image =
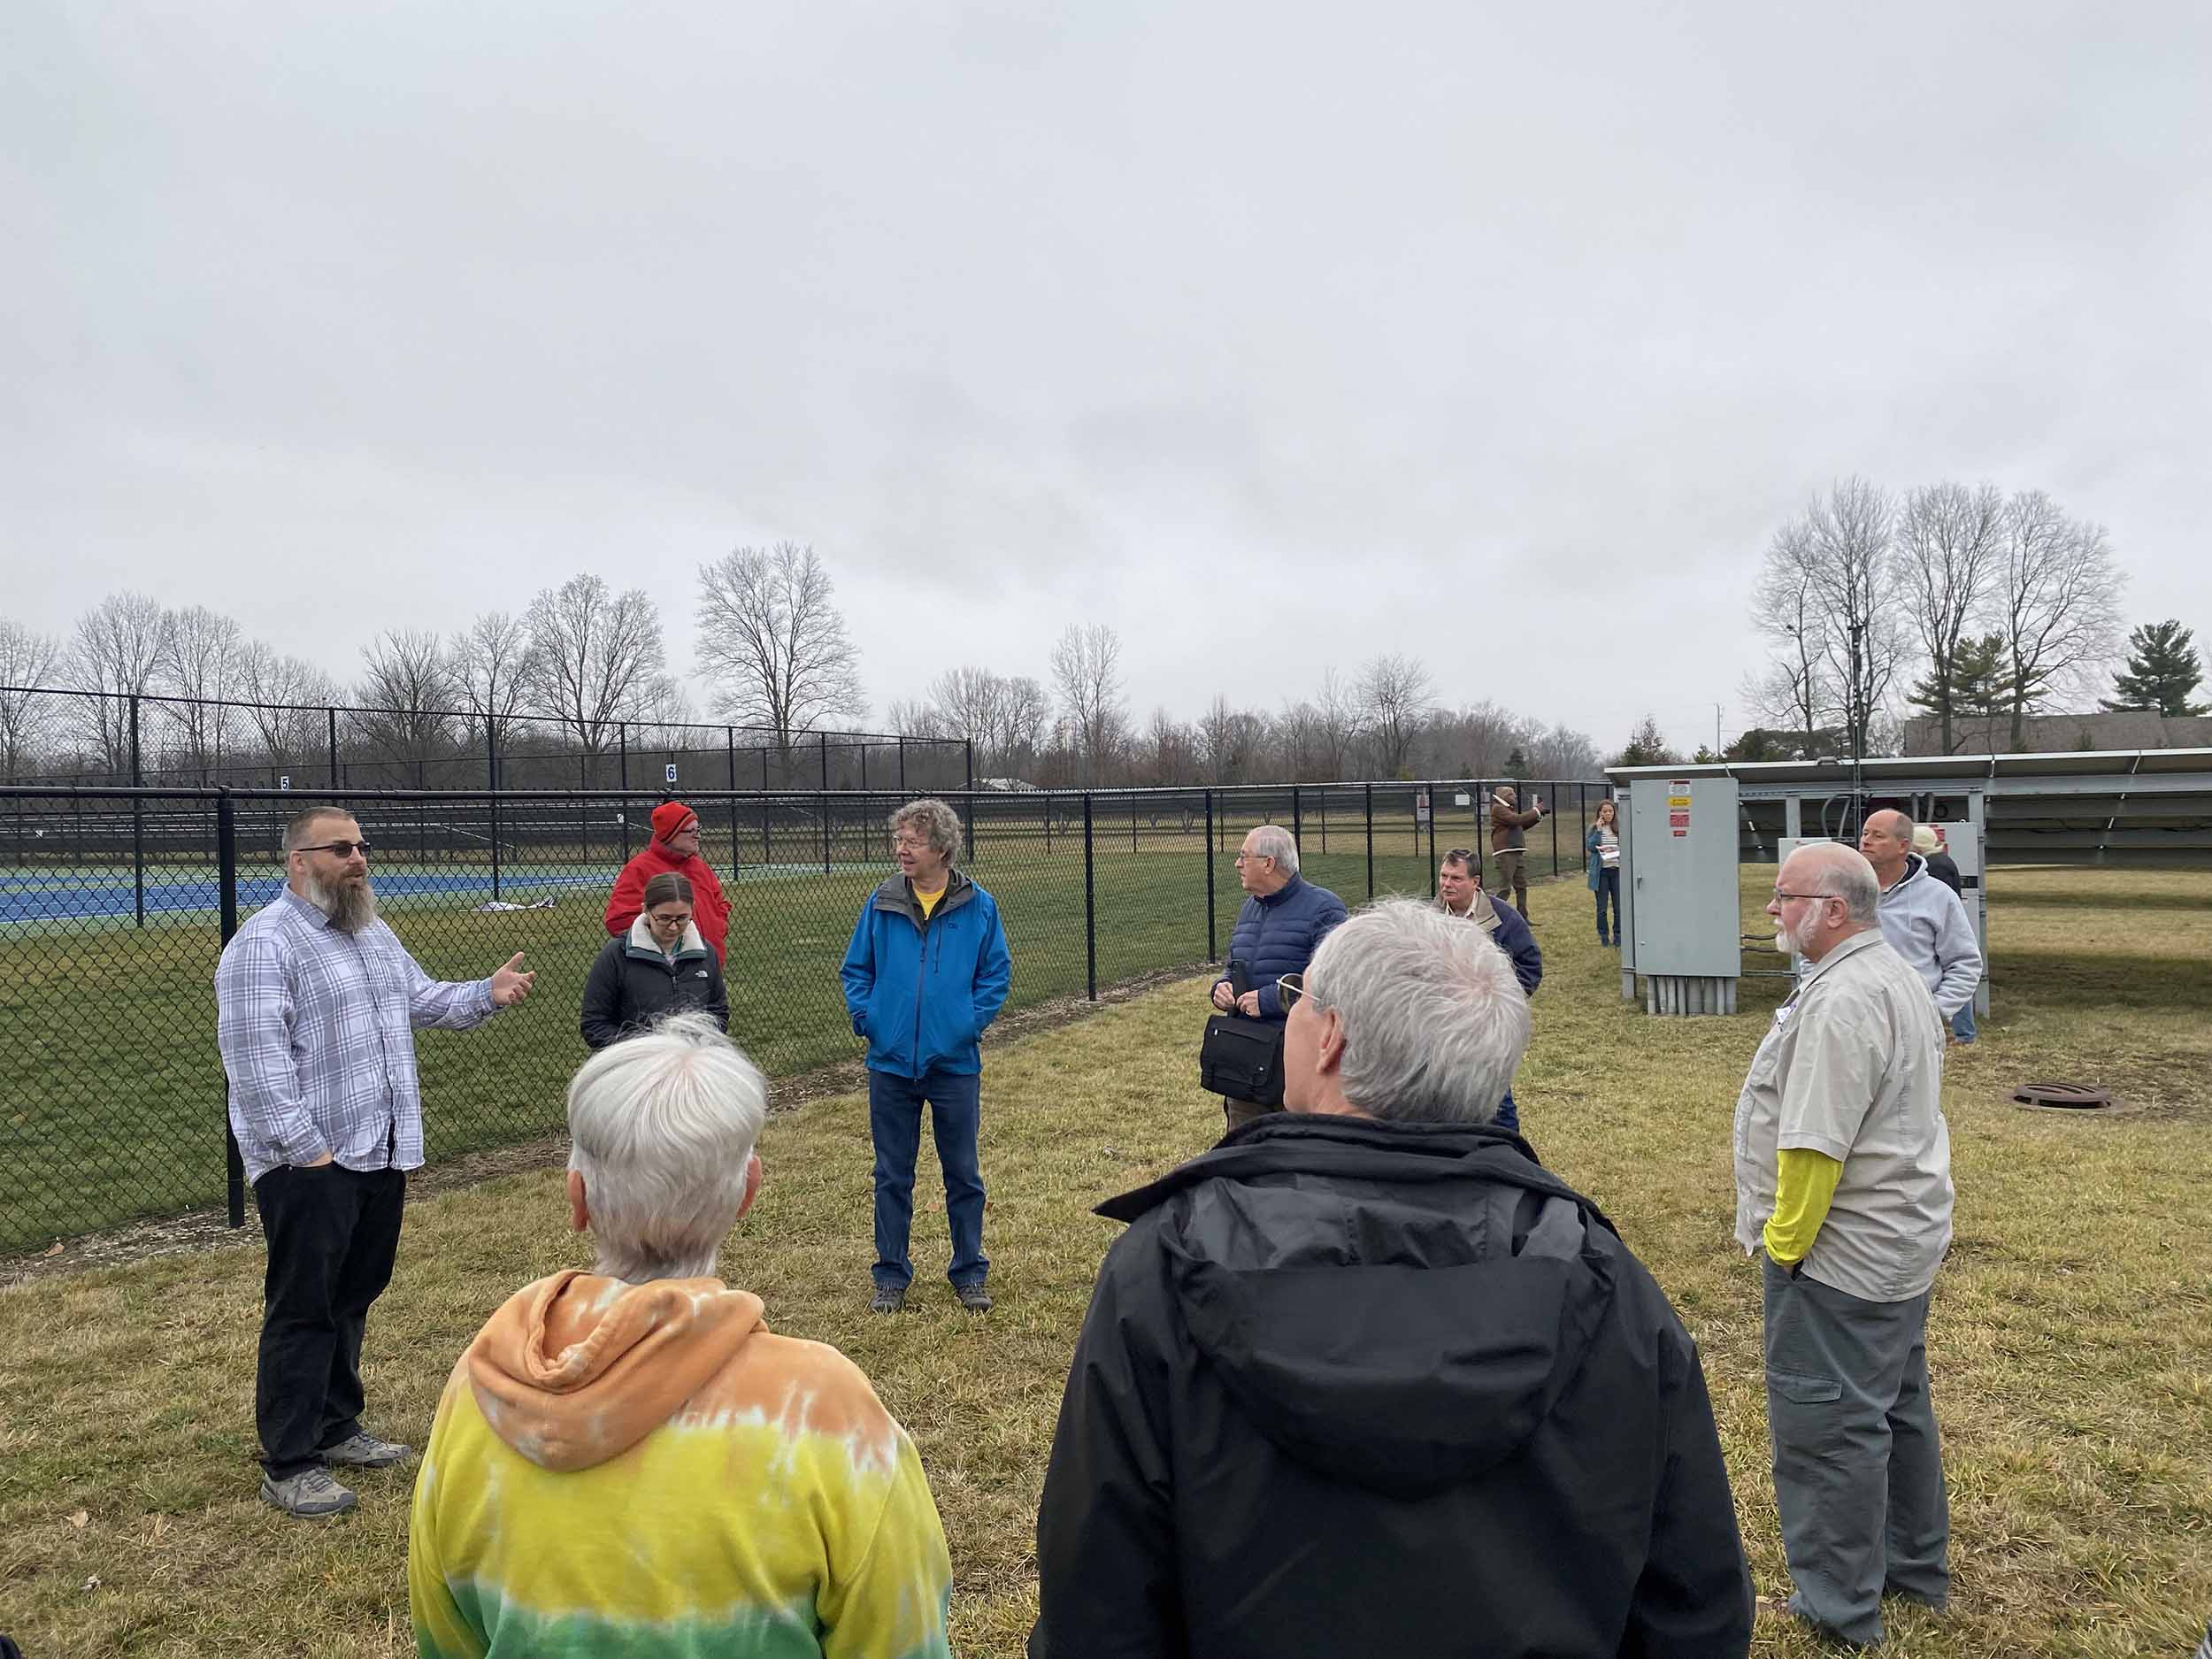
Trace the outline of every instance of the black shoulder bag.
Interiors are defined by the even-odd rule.
[[[1279,1106],[1283,1099],[1283,1028],[1282,1024],[1217,1012],[1208,1019],[1202,1041],[1200,1064],[1202,1086],[1210,1092],[1267,1106]],[[1244,964],[1233,960],[1228,964],[1232,987],[1240,996],[1251,988]]]

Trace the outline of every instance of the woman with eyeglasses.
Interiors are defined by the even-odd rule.
[[[625,933],[608,941],[593,964],[583,994],[580,1030],[587,1045],[595,1051],[645,1028],[665,1015],[702,1010],[726,1029],[727,999],[720,963],[693,922],[694,890],[687,877],[664,872],[651,877],[643,888],[643,909]]]
[[[1588,869],[1588,885],[1595,896],[1597,933],[1601,946],[1615,947],[1620,942],[1620,855],[1616,804],[1610,798],[1599,803],[1594,822],[1586,834],[1585,849]],[[1610,928],[1608,915],[1609,902],[1610,906]]]

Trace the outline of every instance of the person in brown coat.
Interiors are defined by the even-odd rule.
[[[1501,785],[1494,793],[1490,805],[1491,848],[1497,863],[1498,875],[1494,890],[1502,897],[1510,889],[1514,906],[1525,918],[1529,920],[1525,860],[1525,831],[1538,824],[1547,813],[1540,796],[1533,798],[1532,809],[1525,811],[1518,810],[1517,791],[1512,785]]]

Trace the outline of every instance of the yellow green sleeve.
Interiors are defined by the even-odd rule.
[[[862,1557],[856,1563],[833,1562],[832,1580],[818,1596],[817,1610],[821,1622],[820,1649],[826,1659],[950,1659],[948,1632],[951,1564],[940,1519],[918,1454],[910,1440],[901,1432],[898,1469],[884,1507]]]
[[[1777,1192],[1774,1210],[1763,1230],[1765,1253],[1778,1264],[1787,1266],[1801,1261],[1811,1247],[1825,1218],[1842,1170],[1842,1163],[1812,1148],[1788,1148],[1778,1152]]]

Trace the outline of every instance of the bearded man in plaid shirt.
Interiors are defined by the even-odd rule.
[[[379,918],[368,872],[369,847],[351,814],[322,806],[297,813],[285,828],[288,888],[243,925],[224,949],[216,975],[219,1048],[229,1082],[229,1115],[267,1240],[268,1256],[255,1400],[266,1501],[294,1517],[325,1516],[353,1508],[356,1495],[330,1477],[329,1465],[383,1468],[403,1461],[411,1449],[365,1432],[359,1363],[367,1310],[390,1279],[401,1227],[406,1171],[422,1165],[422,1121],[412,1028],[468,1029],[526,996],[534,981],[518,952],[484,981],[434,982]]]

